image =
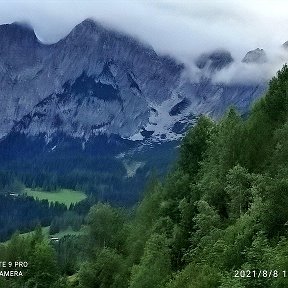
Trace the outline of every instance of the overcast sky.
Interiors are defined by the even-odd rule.
[[[212,0],[193,1],[177,0],[86,0],[60,0],[54,1],[44,0],[32,1],[34,0],[10,1],[0,0],[0,24],[18,21],[24,21],[31,24],[40,40],[47,43],[54,43],[64,36],[77,24],[86,18],[93,18],[106,25],[130,34],[153,46],[158,53],[167,53],[181,60],[188,62],[204,52],[219,48],[224,48],[230,51],[235,59],[239,62],[245,55],[247,51],[257,48],[263,48],[271,55],[270,66],[265,68],[268,74],[279,66],[279,61],[274,59],[281,44],[288,40],[288,0],[251,0],[247,1],[227,0],[218,1]]]

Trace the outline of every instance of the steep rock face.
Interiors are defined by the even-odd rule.
[[[1,101],[0,112],[1,117],[0,126],[0,138],[7,134],[13,125],[15,121],[19,120],[26,113],[41,99],[40,94],[42,94],[41,87],[42,87],[41,82],[37,81],[37,74],[41,71],[43,64],[41,64],[43,58],[42,55],[42,46],[37,39],[36,36],[31,28],[14,22],[13,24],[0,26],[0,97]]]
[[[4,25],[0,27],[2,34],[15,39],[12,44],[1,42],[0,83],[1,88],[0,95],[3,105],[1,106],[0,137],[4,136],[11,130],[15,123],[20,122],[13,128],[19,130],[22,123],[31,118],[23,132],[35,134],[41,131],[43,126],[50,131],[60,129],[68,133],[76,132],[77,136],[84,134],[89,135],[94,127],[106,126],[106,133],[118,132],[122,136],[127,137],[137,131],[148,122],[149,105],[153,102],[157,105],[170,98],[178,84],[183,67],[167,57],[160,57],[149,47],[145,47],[132,38],[104,28],[91,20],[86,20],[80,24],[64,39],[53,45],[42,45],[37,39],[33,31],[18,24]],[[63,126],[52,125],[52,118],[56,115],[61,115]],[[81,118],[79,123],[76,116],[73,122],[79,128],[64,130],[73,124],[64,121],[71,121],[76,114]],[[19,56],[19,60],[12,66],[13,54]],[[110,99],[110,92],[117,94],[118,100]],[[75,88],[70,91],[66,89],[68,85]],[[12,45],[11,51],[7,45]],[[21,61],[26,64],[18,65]],[[29,59],[26,54],[32,55]],[[58,107],[59,101],[63,104]],[[82,75],[87,75],[83,79]],[[41,113],[42,117],[38,117]]]
[[[223,116],[228,107],[236,107],[241,114],[245,114],[249,109],[254,100],[264,93],[267,87],[265,83],[253,84],[233,84],[213,83],[210,78],[206,81],[200,81],[199,83],[191,84],[190,83],[185,86],[185,90],[190,90],[193,95],[197,95],[197,105],[194,110],[196,115],[201,114],[206,114],[212,117],[218,119]]]
[[[288,41],[287,41],[283,43],[282,46],[284,49],[288,49]]]
[[[31,66],[41,58],[40,56],[41,44],[38,40],[32,28],[26,25],[17,23],[10,24],[0,25],[0,55],[2,62],[4,59],[6,67],[14,70],[21,69],[26,66]]]
[[[267,62],[267,56],[264,50],[259,48],[256,49],[248,52],[247,53],[243,59],[242,60],[243,63],[263,63]]]
[[[182,87],[185,91],[185,93],[189,93],[188,90],[194,97],[195,109],[195,114],[200,114],[202,113],[207,114],[214,118],[218,118],[222,116],[228,107],[234,106],[243,114],[247,112],[252,102],[258,97],[264,93],[267,86],[267,84],[263,82],[257,83],[249,83],[245,84],[241,83],[222,83],[213,81],[213,76],[219,71],[229,68],[235,61],[229,51],[223,50],[217,50],[213,52],[202,54],[196,61],[196,65],[201,71],[201,76],[200,81],[187,83]],[[256,54],[258,55],[258,49],[248,52],[245,58],[248,58],[247,55]]]
[[[110,135],[118,134],[120,137],[132,140],[141,140],[150,136],[156,141],[178,139],[183,134],[188,124],[194,121],[194,116],[202,113],[209,114],[213,117],[220,117],[228,106],[234,105],[242,112],[246,112],[251,102],[264,92],[266,83],[243,85],[213,83],[213,73],[229,67],[234,61],[229,51],[218,50],[209,54],[204,54],[196,61],[196,65],[203,75],[199,82],[183,77],[184,65],[170,58],[157,55],[153,49],[128,36],[106,28],[88,19],[79,24],[63,39],[52,45],[45,45],[39,42],[32,29],[17,23],[0,26],[0,139],[13,132],[22,133],[28,136],[45,135],[48,142],[58,133],[86,141],[92,136],[105,134]]]
[[[105,83],[101,77],[88,76],[84,71],[72,84],[67,81],[64,85],[64,90],[59,93],[54,93],[38,103],[29,114],[26,115],[14,126],[13,131],[22,132],[26,134],[35,136],[40,133],[46,133],[48,137],[52,136],[58,132],[62,132],[70,136],[87,139],[95,134],[105,133],[107,129],[110,134],[119,134],[125,137],[129,137],[131,132],[138,130],[139,126],[144,125],[144,121],[148,119],[146,103],[141,98],[136,95],[126,95],[131,97],[130,105],[120,97],[122,92],[117,85],[110,84],[111,82]],[[136,117],[133,121],[129,119],[130,112],[132,117]]]
[[[211,53],[205,53],[200,56],[196,61],[196,66],[200,69],[208,68],[209,70],[213,72],[216,70],[220,70],[226,67],[234,61],[230,52],[229,51],[221,50],[217,50]]]

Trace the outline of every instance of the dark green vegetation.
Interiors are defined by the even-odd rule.
[[[53,191],[64,188],[78,191],[82,191],[87,195],[92,195],[97,201],[115,203],[126,206],[134,204],[139,198],[139,194],[143,191],[149,172],[155,168],[162,175],[167,173],[167,168],[176,156],[176,149],[172,149],[179,143],[172,143],[154,144],[152,148],[129,140],[125,140],[113,135],[109,137],[102,135],[90,139],[85,144],[85,149],[83,150],[83,140],[70,138],[60,135],[47,144],[43,136],[29,138],[22,134],[12,133],[5,138],[0,144],[0,192],[1,186],[5,186],[5,181],[1,179],[1,174],[8,176],[13,177],[13,182],[19,183],[30,188],[40,188],[46,191]],[[134,177],[127,177],[127,171],[124,164],[124,160],[131,160],[136,161],[140,161],[144,163],[136,172]],[[118,156],[122,154],[125,153],[125,159]]]
[[[27,248],[21,250],[20,259],[29,257],[31,265],[25,277],[25,285],[22,280],[8,279],[3,287],[26,287],[131,288],[201,288],[288,287],[288,280],[283,272],[288,270],[288,207],[288,97],[287,93],[288,81],[288,67],[284,66],[277,76],[271,80],[270,87],[265,97],[255,104],[248,118],[244,120],[232,109],[228,111],[225,117],[217,124],[204,117],[200,118],[197,125],[189,132],[182,143],[180,157],[173,170],[162,183],[156,180],[152,181],[147,189],[145,196],[134,211],[130,212],[99,203],[91,208],[87,218],[89,234],[79,238],[68,238],[55,247],[40,240],[39,230],[33,238],[20,245]],[[9,248],[15,252],[21,238],[14,236],[8,247],[2,250],[2,259],[9,259]],[[235,277],[235,270],[251,271],[249,278]],[[42,261],[47,261],[48,266],[41,266]]]
[[[0,242],[8,240],[17,229],[22,233],[33,230],[38,222],[43,226],[49,226],[55,217],[59,217],[66,210],[74,211],[82,217],[88,213],[90,207],[99,201],[107,201],[116,205],[130,206],[135,203],[142,193],[145,184],[153,167],[157,168],[158,174],[163,175],[167,172],[168,166],[176,156],[175,143],[166,143],[152,147],[146,146],[140,151],[133,152],[133,146],[130,154],[125,154],[125,158],[117,156],[126,147],[123,143],[119,144],[116,139],[111,139],[109,144],[104,136],[91,143],[86,143],[86,150],[82,150],[81,143],[69,142],[59,138],[57,142],[50,143],[47,147],[43,147],[40,140],[27,139],[23,135],[18,137],[10,135],[5,141],[0,143]],[[131,172],[127,170],[129,165],[133,168],[134,163],[142,164],[128,177]],[[26,194],[33,197],[14,197],[9,194]],[[78,203],[70,205],[82,199],[86,199]],[[57,145],[55,151],[50,149]],[[82,191],[77,193],[70,190]],[[61,205],[63,202],[67,207]],[[13,142],[10,138],[15,138]]]
[[[57,233],[61,230],[71,227],[76,231],[80,230],[84,217],[88,212],[90,207],[95,203],[94,199],[90,197],[86,198],[85,194],[80,192],[64,189],[50,192],[37,190],[25,189],[23,185],[17,179],[14,175],[7,173],[0,173],[0,178],[2,185],[0,188],[0,243],[9,239],[16,230],[22,233],[33,231],[38,223],[43,226],[47,226],[51,225],[53,231]]]
[[[58,217],[64,213],[68,208],[63,204],[55,203],[49,204],[47,200],[37,201],[30,197],[21,196],[16,197],[12,197],[8,195],[0,195],[0,242],[5,241],[10,238],[13,233],[17,230],[24,232],[32,231],[39,222],[43,226],[48,226],[55,217]]]

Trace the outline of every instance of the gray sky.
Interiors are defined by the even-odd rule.
[[[0,0],[0,24],[21,21],[29,22],[34,28],[37,35],[40,40],[47,43],[54,43],[64,36],[77,24],[86,18],[91,17],[108,26],[130,34],[153,46],[158,53],[167,53],[185,62],[188,67],[199,54],[218,48],[224,48],[230,51],[235,59],[239,62],[243,58],[247,51],[257,48],[263,48],[267,51],[270,61],[263,69],[262,75],[269,77],[284,62],[282,52],[278,49],[282,43],[288,40],[288,0],[269,0],[265,1],[259,0],[224,0],[220,1],[206,0],[199,1],[169,0],[89,0],[60,0],[56,1],[42,0],[36,0],[8,1]],[[223,73],[218,78],[224,81],[232,79],[231,73],[238,73],[237,69],[244,67],[238,67]],[[250,74],[255,74],[250,66]]]

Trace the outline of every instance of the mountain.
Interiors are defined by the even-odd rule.
[[[185,65],[169,57],[159,55],[150,47],[127,35],[107,28],[89,18],[78,25],[63,39],[53,45],[45,45],[38,40],[32,28],[26,25],[15,23],[0,26],[0,99],[2,104],[0,110],[0,138],[4,139],[8,135],[15,132],[31,137],[44,134],[47,143],[59,134],[63,134],[74,139],[80,139],[84,144],[89,138],[99,135],[117,135],[124,139],[142,140],[150,137],[154,141],[174,140],[181,137],[187,126],[195,120],[195,116],[204,113],[217,118],[221,116],[228,106],[234,105],[244,114],[253,100],[263,93],[267,83],[243,85],[212,83],[213,73],[228,67],[234,60],[228,51],[218,50],[203,54],[195,63],[202,75],[200,81],[194,81],[184,76]]]
[[[228,73],[230,68],[236,61],[228,50],[222,49],[205,52],[191,63],[197,72],[195,76],[188,76],[186,65],[168,56],[157,54],[151,46],[142,43],[135,38],[103,26],[89,18],[78,25],[65,37],[56,43],[48,45],[38,40],[31,26],[20,23],[0,25],[0,171],[12,171],[25,186],[45,187],[52,190],[54,186],[75,189],[80,189],[91,195],[97,195],[99,200],[133,203],[137,200],[152,170],[157,170],[157,174],[164,175],[177,155],[179,142],[189,127],[194,124],[200,114],[206,114],[218,120],[230,106],[234,106],[245,116],[251,104],[258,97],[264,93],[267,86],[267,82],[231,83],[215,81],[217,73]]]
[[[284,49],[288,49],[288,41],[287,41],[283,43],[282,46]]]
[[[242,62],[247,63],[257,63],[259,64],[267,62],[267,56],[264,50],[259,48],[256,49],[248,52],[247,53],[243,59],[242,58]]]
[[[75,28],[66,38],[53,45],[44,45],[40,43],[29,28],[20,26],[16,24],[2,26],[0,37],[4,39],[16,35],[15,40],[1,42],[1,88],[2,116],[0,130],[0,136],[6,136],[13,128],[31,136],[43,132],[49,135],[61,131],[75,137],[89,137],[94,131],[101,132],[105,126],[107,133],[119,133],[122,137],[127,137],[136,132],[149,120],[149,105],[152,101],[157,104],[170,97],[170,93],[174,90],[178,82],[180,66],[166,58],[158,57],[153,50],[143,47],[133,39],[107,30],[90,20],[86,20]],[[6,47],[10,42],[12,50]],[[17,57],[13,63],[13,54]],[[167,85],[159,85],[163,81]],[[27,58],[28,54],[33,56]]]
[[[220,70],[230,65],[234,60],[230,52],[225,50],[217,50],[210,53],[205,53],[200,56],[196,61],[196,66],[200,69],[207,67],[207,69],[213,72],[216,70]]]

